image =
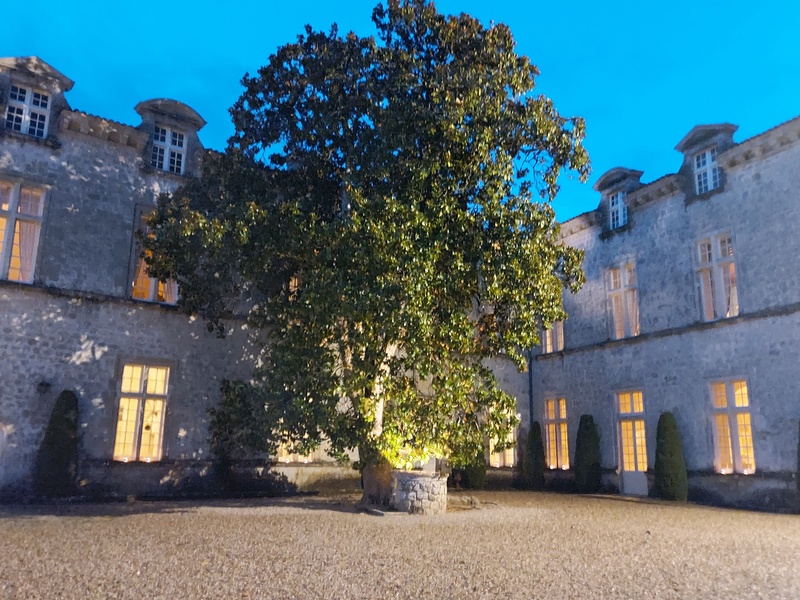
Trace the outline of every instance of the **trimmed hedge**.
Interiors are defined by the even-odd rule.
[[[595,493],[599,491],[601,486],[601,463],[599,435],[592,415],[584,414],[580,418],[576,441],[575,458],[573,462],[573,469],[575,480],[576,490],[581,493]]]
[[[526,489],[540,490],[544,489],[545,485],[544,471],[545,469],[545,457],[541,427],[539,421],[532,423],[528,436],[524,461],[523,462],[523,478]]]
[[[654,471],[655,494],[662,499],[685,502],[688,497],[688,483],[687,472],[679,433],[675,416],[670,412],[665,412],[660,415],[657,428],[656,455]]]
[[[74,392],[65,390],[57,398],[41,444],[37,452],[34,469],[33,490],[38,497],[62,497],[75,495],[76,489],[78,442],[78,399]]]
[[[482,489],[486,487],[486,480],[487,466],[484,452],[480,451],[471,462],[456,469],[460,475],[460,483],[463,488],[470,489]]]

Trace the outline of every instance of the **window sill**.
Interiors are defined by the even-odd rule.
[[[147,300],[128,297],[127,299],[134,303],[141,304],[161,306],[161,307],[177,309],[178,305],[177,303],[161,302],[154,300]]]
[[[0,130],[0,137],[6,137],[26,143],[31,143],[53,149],[57,149],[61,148],[61,144],[55,136],[51,134],[44,138],[40,138],[32,135],[4,128]]]
[[[184,184],[190,180],[191,176],[186,172],[180,174],[156,168],[149,164],[145,164],[140,167],[140,169],[144,174],[153,175],[166,176]]]
[[[685,205],[688,206],[694,203],[699,202],[703,202],[724,191],[724,185],[722,184],[718,187],[698,195],[694,188],[690,194],[686,194],[685,201]]]
[[[605,241],[610,239],[618,235],[628,232],[632,229],[633,224],[630,219],[626,224],[616,228],[612,229],[607,227],[603,229],[599,236],[601,241]]]

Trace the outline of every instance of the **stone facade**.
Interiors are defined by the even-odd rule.
[[[622,485],[626,447],[630,467],[653,469],[657,420],[663,411],[674,412],[682,437],[693,497],[746,505],[787,503],[797,467],[797,425],[800,414],[800,280],[793,261],[800,251],[800,239],[793,233],[800,220],[797,192],[800,187],[800,121],[800,117],[738,144],[733,142],[734,125],[697,126],[677,145],[684,158],[680,171],[644,185],[639,182],[640,172],[617,168],[602,176],[594,188],[602,195],[599,208],[562,224],[563,242],[585,250],[586,284],[577,295],[565,294],[564,303],[568,318],[563,325],[563,348],[535,356],[532,374],[534,419],[561,425],[547,413],[548,400],[565,400],[568,449],[573,452],[580,414],[592,414],[599,428],[606,483],[630,493],[647,493],[647,480],[637,491]],[[612,197],[621,191],[627,215],[612,228]],[[643,429],[633,432],[623,421],[643,421]],[[551,465],[560,461],[559,453],[548,450]],[[644,404],[623,413],[631,399]],[[631,455],[631,439],[642,441]]]
[[[248,376],[248,335],[241,324],[231,323],[229,338],[221,340],[208,333],[203,323],[189,318],[163,302],[133,300],[131,290],[140,258],[134,234],[142,214],[154,209],[158,194],[172,191],[197,172],[203,148],[196,132],[205,122],[190,108],[174,101],[158,100],[138,104],[143,124],[133,127],[72,110],[64,96],[73,83],[39,59],[0,59],[0,107],[6,128],[0,129],[0,199],[20,205],[13,215],[5,204],[0,211],[5,241],[0,257],[0,345],[3,359],[0,365],[0,427],[4,432],[0,457],[0,496],[25,495],[30,489],[33,463],[56,397],[64,390],[73,390],[79,397],[80,478],[82,485],[122,493],[157,492],[178,479],[183,469],[206,474],[208,451],[207,410],[218,401],[220,379]],[[169,368],[164,413],[160,418],[159,461],[112,461],[120,411],[121,375],[125,364],[158,365]],[[176,174],[153,165],[153,139],[156,125],[184,135],[175,147],[181,154]],[[20,215],[28,192],[32,192],[41,205],[26,222]],[[41,112],[46,129],[32,132],[29,125]],[[14,272],[14,262],[31,263],[32,273]],[[28,230],[16,231],[6,225],[15,218]],[[140,414],[135,420],[139,431],[150,426]],[[21,128],[16,132],[13,118],[20,113]],[[9,246],[12,236],[22,250]]]
[[[542,420],[549,461],[559,473],[549,478],[563,484],[574,448],[580,414],[592,413],[600,431],[605,483],[626,493],[646,493],[654,461],[656,424],[662,411],[674,412],[681,432],[694,497],[761,505],[782,503],[793,488],[797,462],[800,284],[792,259],[800,253],[800,240],[792,231],[800,216],[796,190],[800,188],[800,117],[743,142],[733,142],[734,125],[697,126],[677,144],[684,158],[678,172],[642,185],[641,172],[617,167],[604,175],[595,186],[601,197],[598,209],[565,222],[561,228],[565,243],[584,249],[587,283],[577,295],[566,294],[563,336],[549,352],[533,351],[529,374],[499,360],[491,364],[502,388],[517,397],[522,424]],[[171,192],[197,174],[204,149],[198,135],[205,122],[193,109],[175,100],[156,99],[136,105],[142,123],[134,127],[73,110],[65,97],[74,83],[38,58],[0,59],[0,317],[0,497],[29,493],[34,460],[56,397],[67,389],[79,397],[79,477],[88,491],[131,494],[210,489],[207,411],[218,400],[220,379],[249,375],[249,334],[241,323],[230,323],[230,335],[222,340],[208,334],[203,323],[179,314],[168,291],[146,281],[144,297],[136,296],[141,273],[135,232],[160,193]],[[138,415],[128,414],[136,447],[146,428],[158,446],[123,457],[115,447],[124,413],[123,375],[131,364],[168,373],[160,420],[142,414],[147,393],[138,394]],[[311,457],[279,456],[286,479],[307,485],[324,464],[323,452]],[[509,467],[516,462],[513,452],[486,455],[493,465]],[[329,468],[328,473],[343,477],[352,471]],[[707,265],[699,249],[707,241]],[[729,404],[721,411],[719,391]],[[627,401],[632,411],[619,413]]]

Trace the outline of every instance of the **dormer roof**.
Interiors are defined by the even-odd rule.
[[[205,126],[206,122],[194,109],[183,103],[175,100],[162,98],[139,102],[135,107],[136,112],[143,117],[148,113],[174,121],[178,123],[189,124],[196,130],[198,130]]]
[[[730,123],[724,123],[720,124],[698,125],[690,130],[678,143],[675,147],[677,151],[685,154],[687,150],[691,150],[697,148],[719,136],[723,135],[728,138],[732,138],[733,134],[737,131],[738,126]]]
[[[643,171],[634,170],[621,167],[614,167],[602,175],[593,186],[594,190],[601,193],[606,190],[624,182],[632,181],[636,184],[639,184],[640,177],[643,175]]]
[[[61,92],[66,92],[72,89],[74,82],[59,71],[38,57],[34,56],[27,57],[16,57],[0,58],[0,70],[11,71],[15,72],[25,80],[32,83],[37,83],[41,86]]]

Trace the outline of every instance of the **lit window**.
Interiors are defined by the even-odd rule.
[[[177,282],[170,280],[163,282],[149,275],[148,268],[145,257],[149,255],[148,251],[142,252],[137,244],[136,258],[131,291],[131,298],[139,300],[169,304],[176,304],[178,296],[178,289]],[[141,231],[148,232],[147,215],[141,215],[139,221]]]
[[[6,129],[23,133],[39,138],[44,138],[46,134],[50,111],[50,97],[45,93],[26,87],[11,85],[6,115],[5,125]]]
[[[564,398],[546,399],[544,420],[546,460],[549,468],[566,470],[570,468],[569,458],[566,401]]]
[[[611,339],[619,339],[639,335],[640,331],[636,272],[634,263],[630,262],[618,267],[609,269],[607,275],[608,294],[611,330]]]
[[[0,181],[0,278],[18,282],[31,283],[33,278],[42,220],[44,201],[44,190]]]
[[[499,442],[498,438],[493,438],[490,440],[489,455],[489,465],[496,468],[505,467],[513,467],[515,464],[515,453],[516,431],[513,429],[507,437],[507,441],[511,444],[510,447],[498,452],[494,450]]]
[[[183,175],[184,169],[185,145],[185,139],[184,134],[164,127],[155,126],[153,137],[153,143],[151,157],[151,165],[157,169]]]
[[[696,190],[696,194],[703,194],[720,186],[720,169],[717,165],[716,157],[717,153],[716,148],[711,149],[697,154],[694,159],[694,170]]]
[[[542,353],[548,353],[557,352],[564,349],[563,321],[554,321],[550,329],[542,329]]]
[[[293,302],[298,300],[299,296],[300,289],[302,284],[302,279],[300,274],[297,274],[290,277],[288,283],[287,290],[288,288],[288,299]]]
[[[621,461],[622,471],[648,471],[643,399],[642,391],[631,391],[629,392],[620,392],[616,394],[619,417],[619,428]]]
[[[749,400],[747,384],[742,380],[712,382],[710,386],[715,452],[715,471],[724,474],[736,473],[751,474],[755,472],[755,464]]]
[[[611,229],[616,229],[623,226],[627,223],[627,207],[625,203],[625,199],[626,193],[621,191],[610,195],[608,198],[609,224]]]
[[[278,446],[276,459],[280,463],[302,463],[304,464],[322,461],[323,454],[322,450],[318,448],[307,454],[302,454],[294,452],[290,452],[288,445],[283,443]]]
[[[168,391],[169,367],[140,364],[125,364],[122,373],[118,388],[119,407],[113,458],[116,461],[128,462],[133,461],[154,462],[162,459],[162,450],[164,415]]]
[[[739,312],[737,277],[734,256],[734,247],[731,233],[725,233],[702,240],[697,245],[697,252],[698,274],[703,320],[708,321],[738,316]]]

